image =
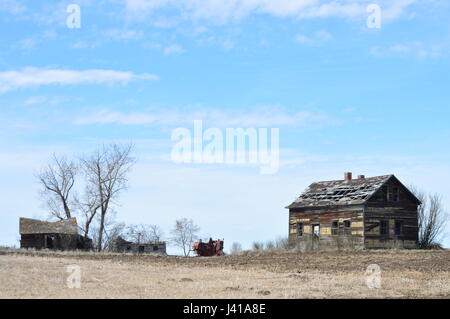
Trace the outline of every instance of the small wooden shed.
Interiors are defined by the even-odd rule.
[[[119,236],[116,241],[115,246],[115,251],[123,253],[143,253],[162,254],[166,254],[166,242],[160,242],[162,241],[155,242],[137,243],[126,240]]]
[[[84,237],[78,234],[78,229],[77,222],[75,218],[68,219],[55,222],[50,222],[27,218],[20,218],[20,226],[19,224],[21,238],[20,243],[21,248],[47,249],[62,250],[74,250],[76,249],[87,250],[92,248],[92,240]]]

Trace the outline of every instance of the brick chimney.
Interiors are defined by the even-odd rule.
[[[358,179],[364,179],[365,177],[365,175],[358,175]]]
[[[352,180],[352,173],[350,172],[345,172],[344,175],[344,180],[348,181]]]

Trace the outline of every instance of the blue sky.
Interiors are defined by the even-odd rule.
[[[223,237],[227,246],[236,241],[248,248],[253,240],[263,241],[287,235],[287,205],[313,181],[343,178],[344,171],[370,176],[394,173],[405,184],[414,184],[425,190],[442,194],[447,210],[450,206],[449,106],[450,98],[450,3],[437,0],[393,0],[389,1],[251,0],[170,0],[36,1],[0,0],[0,244],[17,245],[19,216],[45,218],[47,214],[40,203],[34,173],[47,163],[52,154],[79,156],[103,143],[134,141],[137,163],[130,176],[130,189],[121,198],[116,220],[131,223],[161,224],[167,235],[176,217],[191,217],[201,228],[203,236]],[[171,160],[171,131],[178,127],[192,128],[194,119],[202,119],[204,127],[267,127],[280,129],[280,168],[276,175],[262,175],[254,166],[174,164]],[[68,29],[66,7],[73,2],[81,7],[81,28]],[[368,28],[366,7],[373,3],[381,7],[381,29]],[[444,245],[450,247],[448,236]]]

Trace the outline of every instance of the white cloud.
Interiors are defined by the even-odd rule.
[[[217,23],[224,23],[241,19],[253,14],[266,14],[278,17],[292,17],[301,19],[334,17],[356,19],[354,18],[366,19],[367,15],[366,9],[370,1],[366,0],[252,0],[229,0],[225,1],[221,0],[126,0],[126,9],[129,14],[140,15],[162,9],[173,9],[180,12],[181,17],[195,20],[204,19]],[[398,18],[404,14],[406,8],[417,0],[379,0],[378,2],[382,8],[385,20],[393,20]]]
[[[408,6],[416,2],[416,0],[399,0],[395,1],[392,1],[392,4],[384,9],[383,8],[382,15],[382,19],[386,21],[391,21],[396,19],[400,17],[404,14],[404,9]]]
[[[129,30],[123,29],[125,30],[117,29],[112,29],[104,32],[104,35],[115,40],[137,40],[142,38],[142,32],[134,30]]]
[[[68,101],[69,99],[65,97],[59,96],[50,97],[44,96],[33,96],[26,99],[25,104],[29,105],[40,104],[46,103],[52,105],[57,105]]]
[[[328,32],[324,30],[321,30],[314,33],[310,36],[307,36],[303,34],[297,34],[295,38],[296,41],[301,44],[308,44],[315,45],[323,43],[329,41],[332,37],[332,35]]]
[[[179,54],[184,52],[184,50],[180,45],[174,44],[164,48],[163,52],[165,56],[166,55]]]
[[[220,44],[223,49],[227,51],[232,50],[234,48],[235,44],[233,41],[229,40],[225,40],[220,43]]]
[[[25,11],[26,11],[26,7],[22,4],[15,0],[2,0],[0,3],[0,12],[6,12],[14,15],[22,13]]]
[[[411,56],[417,58],[438,58],[443,56],[443,48],[439,45],[429,45],[419,41],[413,41],[415,42],[401,43],[395,44],[387,47],[375,46],[371,48],[370,52],[373,56],[380,57],[398,57]]]
[[[54,84],[115,84],[113,83],[125,84],[137,80],[156,80],[159,78],[156,75],[144,73],[145,74],[135,74],[131,72],[120,71],[99,69],[93,69],[81,71],[73,70],[45,69],[32,67],[28,67],[17,71],[6,71],[0,72],[0,93],[2,93],[23,88]]]
[[[35,48],[36,44],[37,44],[37,40],[35,39],[29,38],[27,39],[21,40],[19,43],[19,48],[23,50],[29,50]]]
[[[89,115],[84,115],[75,119],[74,123],[78,125],[108,124],[131,125],[161,125],[178,126],[180,125],[191,126],[194,120],[202,120],[205,125],[219,127],[275,127],[280,126],[303,127],[313,127],[332,124],[338,122],[321,112],[299,111],[295,112],[289,111],[277,106],[265,106],[246,111],[225,111],[214,109],[201,109],[185,111],[176,110],[172,110],[140,112],[134,112],[126,113],[117,111],[105,110],[98,111]]]
[[[77,49],[94,48],[98,47],[101,43],[101,41],[90,42],[84,41],[78,41],[71,44],[71,48]]]

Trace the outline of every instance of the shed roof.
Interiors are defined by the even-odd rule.
[[[396,178],[393,174],[373,177],[345,180],[325,181],[313,183],[292,203],[285,208],[293,208],[317,206],[353,205],[363,204],[383,185],[391,178]]]
[[[50,222],[42,221],[34,219],[26,218],[20,218],[20,234],[47,234],[56,233],[63,234],[78,234],[78,231],[76,218],[72,218],[55,222]]]

